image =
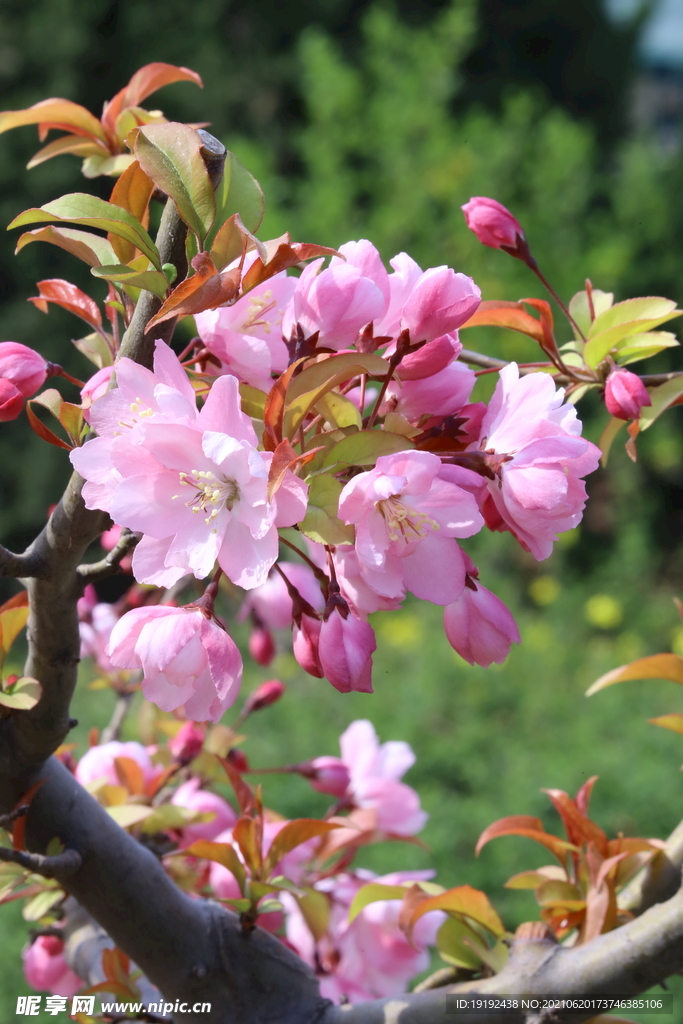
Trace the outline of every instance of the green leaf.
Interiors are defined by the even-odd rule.
[[[591,326],[591,319],[587,291],[583,290],[575,294],[570,301],[569,310],[573,318],[585,336],[589,333]],[[592,294],[593,306],[596,317],[603,313],[612,306],[614,295],[594,288]]]
[[[359,408],[348,398],[334,391],[330,391],[317,402],[315,407],[317,411],[323,415],[326,421],[336,428],[343,428],[355,425],[360,431],[362,427],[362,418]]]
[[[13,684],[4,686],[0,691],[0,705],[16,710],[31,710],[39,701],[42,694],[41,684],[36,680],[30,677],[19,677]]]
[[[479,938],[469,926],[461,919],[448,917],[439,928],[436,938],[436,945],[441,958],[446,962],[455,966],[474,971],[481,969],[482,960],[464,940],[466,938],[476,943]]]
[[[278,912],[283,912],[285,908],[279,900],[272,898],[274,899],[267,899],[258,905],[258,914]]]
[[[264,414],[265,404],[267,397],[266,393],[247,384],[241,383],[239,387],[242,411],[251,418],[260,420],[264,420]]]
[[[329,898],[323,893],[310,887],[304,887],[304,895],[297,897],[297,903],[308,928],[316,941],[320,941],[327,931],[331,909]]]
[[[154,813],[154,809],[148,806],[137,804],[119,804],[106,807],[107,812],[119,826],[125,829],[135,826]]]
[[[229,906],[237,913],[243,913],[248,911],[251,907],[252,903],[250,899],[242,898],[231,899],[229,898],[218,898],[219,902]]]
[[[617,348],[615,356],[616,362],[621,365],[625,365],[652,357],[667,348],[680,346],[677,338],[672,332],[658,331],[652,331],[642,334],[636,334],[624,340]]]
[[[109,348],[101,334],[95,332],[80,339],[72,341],[73,343],[80,352],[96,366],[100,369],[113,364],[112,354]]]
[[[366,465],[373,466],[377,460],[381,456],[414,449],[414,443],[403,434],[395,434],[389,431],[372,429],[361,431],[353,434],[341,441],[331,449],[324,461],[324,466],[329,467],[337,464],[362,466]]]
[[[262,221],[265,209],[265,200],[259,183],[241,163],[232,152],[228,151],[223,176],[215,192],[216,212],[215,221],[206,241],[206,249],[211,249],[216,236],[223,223],[235,214],[239,214],[241,220],[246,229],[253,233],[257,231]]]
[[[565,908],[570,911],[582,909],[585,905],[585,898],[579,889],[569,882],[551,879],[543,881],[536,890],[536,899],[540,906],[557,907]]]
[[[74,223],[97,228],[117,235],[131,242],[161,271],[161,265],[158,252],[148,233],[136,218],[126,210],[99,198],[85,193],[72,193],[46,204],[40,208],[26,210],[12,221],[8,229],[45,221],[63,223]]]
[[[87,232],[76,229],[60,228],[50,225],[22,234],[18,239],[15,252],[18,252],[33,242],[42,241],[53,244],[69,252],[92,267],[116,263],[117,257],[111,244],[106,238]]]
[[[601,463],[603,467],[606,466],[613,443],[622,427],[626,426],[626,421],[615,417],[611,417],[601,434],[599,441],[599,447],[602,453]]]
[[[47,889],[39,893],[25,904],[22,911],[22,916],[25,921],[34,922],[39,920],[48,914],[51,909],[64,898],[65,894],[63,890],[59,889]]]
[[[675,301],[657,297],[648,297],[628,300],[616,304],[597,316],[590,329],[583,356],[588,366],[595,368],[613,348],[626,338],[648,332],[659,325],[681,315],[683,310],[677,310]]]
[[[274,838],[265,860],[264,870],[267,877],[287,853],[311,839],[321,837],[341,826],[332,822],[305,818],[288,821]]]
[[[343,485],[333,477],[324,473],[313,478],[310,484],[306,516],[299,525],[299,530],[306,536],[319,543],[334,545],[354,543],[354,527],[342,523],[337,517],[339,498]]]
[[[202,815],[187,808],[168,803],[159,806],[153,809],[153,813],[144,819],[141,832],[149,834],[168,829],[180,829],[190,824],[199,822],[203,820],[213,820],[215,814]]]
[[[121,265],[114,265],[110,266],[93,267],[90,272],[95,276],[106,280],[147,290],[151,292],[163,301],[166,297],[168,289],[168,280],[162,272],[155,270],[138,270],[131,266]]]
[[[661,414],[683,396],[683,376],[677,376],[656,387],[647,389],[652,401],[651,406],[642,408],[638,424],[641,431],[648,429]]]
[[[203,245],[216,216],[216,200],[206,165],[201,153],[202,141],[196,130],[183,123],[171,122],[140,127],[135,135],[134,152],[142,168],[161,190],[171,197],[184,221],[200,240]]]
[[[403,900],[408,890],[408,885],[388,885],[381,883],[370,883],[361,888],[356,894],[349,909],[348,919],[350,925],[363,909],[372,903],[388,900]]]

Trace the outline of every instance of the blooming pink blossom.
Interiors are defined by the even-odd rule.
[[[52,994],[70,998],[84,986],[84,982],[69,968],[64,955],[64,941],[57,936],[48,936],[40,935],[22,954],[24,972],[27,983],[35,990],[48,992]]]
[[[419,380],[432,376],[447,367],[459,353],[462,349],[457,332],[442,335],[424,345],[419,349],[403,357],[397,369],[397,374],[402,381]],[[395,346],[391,345],[384,354],[389,356]]]
[[[118,667],[143,670],[142,692],[144,696],[166,712],[184,705],[186,714],[195,721],[218,721],[223,713],[236,699],[241,683],[242,663],[239,651],[227,632],[212,618],[208,618],[202,609],[191,606],[180,608],[157,605],[133,609],[125,614],[116,624],[112,632],[108,650],[112,663]]]
[[[169,741],[168,746],[175,759],[180,762],[187,764],[199,755],[203,747],[205,735],[204,730],[191,721],[185,721],[174,737]]]
[[[272,384],[271,373],[284,371],[288,363],[288,353],[282,338],[282,317],[298,281],[282,272],[251,291],[231,306],[223,306],[197,314],[195,318],[198,333],[207,349],[221,360],[222,370],[255,387],[268,391]]]
[[[403,596],[392,598],[378,594],[368,583],[362,574],[359,558],[354,545],[347,544],[337,546],[333,555],[333,559],[341,594],[358,617],[362,618],[378,610],[396,610],[401,607]]]
[[[429,965],[428,946],[435,943],[436,932],[445,918],[442,912],[430,912],[418,921],[413,934],[413,944],[409,943],[398,924],[401,900],[385,900],[370,904],[350,924],[348,918],[349,908],[358,890],[370,882],[388,885],[416,882],[434,876],[430,871],[399,872],[380,877],[367,870],[360,870],[350,874],[342,874],[316,883],[315,889],[327,895],[330,903],[330,916],[327,934],[317,943],[308,928],[295,900],[287,894],[282,894],[287,910],[286,934],[289,941],[310,966],[323,969],[320,991],[322,995],[338,1003],[343,1001],[358,1002],[401,994],[406,991],[409,981]]]
[[[458,600],[444,608],[444,627],[449,643],[468,663],[488,667],[493,662],[500,664],[506,660],[512,643],[519,643],[521,638],[515,620],[507,607],[498,597],[479,583],[478,572],[466,555],[468,571],[467,584]]]
[[[10,380],[0,378],[0,422],[7,422],[16,419],[20,414],[23,408],[24,403],[24,399],[22,394]]]
[[[298,280],[290,303],[283,318],[283,335],[288,338],[293,335],[298,323],[307,338],[319,332],[320,345],[337,350],[351,346],[362,328],[371,321],[383,316],[387,305],[387,300],[380,287],[355,265],[338,261],[321,271],[323,259],[311,261]]]
[[[549,556],[557,534],[573,528],[580,522],[586,499],[586,492],[582,477],[598,468],[600,449],[580,436],[581,425],[573,405],[563,404],[563,389],[556,390],[552,379],[545,373],[533,373],[520,377],[517,365],[512,363],[500,371],[500,378],[482,425],[480,446],[499,456],[511,456],[511,460],[502,462],[497,479],[488,481],[487,522],[495,528],[507,528],[539,561]]]
[[[345,618],[336,608],[329,617],[321,623],[318,646],[318,658],[324,675],[333,686],[341,692],[346,693],[353,691],[372,692],[372,655],[377,646],[374,631],[368,623],[350,613]]]
[[[608,376],[605,387],[605,404],[611,415],[620,419],[626,420],[639,418],[643,406],[651,406],[652,402],[649,394],[640,377],[633,373],[622,368],[616,368]]]
[[[285,629],[291,627],[293,610],[292,599],[286,584],[279,572],[273,570],[263,584],[248,593],[240,609],[238,620],[243,621],[253,612],[257,621],[272,630]],[[322,611],[324,603],[319,583],[308,565],[292,562],[280,561],[279,567],[304,600],[308,602],[316,611]]]
[[[103,672],[107,673],[115,670],[107,653],[107,648],[113,628],[119,617],[115,605],[104,602],[99,602],[90,609],[84,612],[79,623],[79,630],[81,642],[80,657],[91,657]]]
[[[412,342],[431,341],[440,336],[454,331],[469,319],[479,306],[481,299],[481,292],[471,278],[446,266],[427,269],[417,280],[402,310],[401,319],[402,327],[408,330]]]
[[[212,841],[227,829],[231,829],[237,820],[237,816],[230,804],[217,794],[201,788],[201,781],[197,778],[192,778],[176,789],[171,799],[173,805],[204,814],[211,814],[213,820],[186,825],[182,829],[182,838],[179,847],[184,848],[199,840]]]
[[[482,527],[483,521],[473,495],[439,475],[442,461],[430,452],[406,451],[379,458],[374,469],[357,475],[342,490],[339,503],[339,518],[356,526],[355,547],[361,574],[370,587],[379,594],[391,598],[401,598],[407,588],[418,597],[438,604],[448,604],[457,598],[465,585],[465,568],[461,552],[454,538],[471,536]]]
[[[258,451],[257,438],[250,419],[242,412],[237,379],[229,375],[217,378],[193,427],[185,421],[161,422],[154,418],[117,438],[96,439],[71,452],[74,465],[88,482],[82,491],[87,507],[108,510],[115,522],[144,534],[133,556],[133,570],[137,581],[168,587],[188,572],[204,579],[212,570],[216,559],[231,581],[248,590],[263,583],[278,554],[278,527],[296,524],[305,515],[307,486],[290,471],[271,502],[267,500],[268,469],[273,454]],[[98,409],[110,396],[105,396],[93,409]],[[95,447],[100,441],[109,447]]]
[[[519,222],[505,207],[496,200],[484,197],[474,197],[461,207],[464,213],[467,226],[476,236],[480,243],[493,248],[500,248],[504,247],[517,248],[519,238],[524,240],[524,232]]]
[[[416,283],[422,274],[422,269],[407,253],[401,252],[389,261],[394,272],[388,276],[389,292],[389,302],[386,312],[381,320],[374,325],[374,337],[385,337],[396,338],[403,328],[401,322],[402,310]]]
[[[429,815],[421,809],[419,795],[410,787],[399,781],[405,773],[415,763],[415,755],[407,743],[400,741],[390,741],[380,745],[374,728],[368,720],[357,720],[352,723],[340,737],[341,759],[350,772],[349,798],[356,807],[374,809],[377,816],[377,828],[386,833],[398,835],[414,835],[424,827]]]
[[[153,780],[163,769],[152,764],[148,751],[139,743],[135,741],[122,742],[118,741],[111,742],[91,747],[78,762],[75,774],[78,781],[85,786],[102,780],[110,785],[121,785],[115,763],[116,758],[126,758],[135,762],[142,771],[145,784]]]
[[[17,388],[24,398],[29,398],[40,388],[45,381],[48,373],[48,365],[45,359],[37,352],[22,344],[14,342],[1,342],[0,347],[0,377],[9,381]]]
[[[389,385],[382,411],[395,411],[417,425],[426,412],[441,417],[458,414],[468,401],[476,379],[473,371],[454,357],[449,364],[437,372],[423,378],[394,381]]]
[[[106,366],[97,371],[86,383],[81,390],[81,404],[84,419],[89,423],[91,422],[90,415],[91,406],[108,392],[111,380],[114,373],[114,366]]]

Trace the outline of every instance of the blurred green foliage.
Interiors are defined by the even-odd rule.
[[[206,121],[262,181],[269,204],[263,237],[289,230],[297,238],[331,244],[368,236],[387,259],[404,248],[425,266],[446,263],[473,276],[488,299],[542,294],[523,264],[479,245],[465,227],[459,207],[473,195],[493,195],[521,219],[538,262],[565,298],[582,287],[585,276],[617,297],[660,293],[682,301],[683,209],[680,162],[623,133],[630,37],[610,33],[597,1],[433,2],[390,4],[330,0],[289,5],[168,0],[163,12],[149,0],[37,0],[29,6],[8,0],[0,6],[0,76],[3,109],[22,107],[50,95],[64,95],[98,110],[141,63],[160,59],[190,66],[204,75],[206,90],[174,85],[152,100],[172,118]],[[683,631],[670,598],[681,590],[683,522],[683,446],[677,410],[639,440],[640,462],[633,467],[617,442],[609,468],[589,480],[591,496],[582,528],[563,540],[550,560],[538,566],[506,535],[485,535],[470,545],[485,584],[501,594],[519,619],[523,642],[502,668],[471,669],[452,652],[441,632],[439,609],[410,602],[402,613],[377,615],[376,696],[340,696],[324,682],[302,675],[286,653],[268,671],[288,682],[288,697],[257,720],[246,749],[254,765],[273,765],[336,752],[339,733],[357,716],[372,719],[382,740],[403,738],[414,746],[418,762],[409,774],[431,816],[424,837],[432,850],[387,845],[363,852],[361,862],[379,871],[434,865],[444,884],[470,883],[486,889],[510,926],[537,914],[532,895],[501,888],[511,873],[543,862],[543,855],[526,840],[502,839],[472,858],[477,835],[495,818],[514,813],[538,814],[549,829],[559,826],[540,787],[575,789],[592,773],[602,776],[594,795],[594,817],[611,834],[664,835],[681,819],[681,738],[648,725],[644,719],[680,708],[680,694],[667,683],[629,683],[584,701],[583,692],[599,674],[637,656],[683,646]],[[66,276],[102,297],[103,291],[75,261],[48,246],[32,246],[14,261],[12,238],[0,238],[1,337],[23,341],[84,375],[89,367],[68,345],[80,327],[59,309],[44,316],[25,301],[40,278]],[[40,526],[68,471],[67,460],[16,423],[0,431],[4,497],[0,514],[0,537],[18,549]],[[0,138],[0,220],[6,223],[20,210],[83,187],[76,161],[65,157],[26,173],[20,170],[37,147],[31,128]],[[0,997],[2,1020],[14,1013],[16,994],[25,990],[16,955],[25,933],[18,906],[2,907]],[[325,804],[301,779],[268,777],[267,802],[285,815],[317,813]],[[478,328],[462,335],[466,346],[524,361],[538,358],[530,340]],[[74,712],[83,724],[74,736],[84,753],[88,727],[107,723],[112,696],[82,687]],[[581,407],[589,436],[596,441],[606,417],[596,401]],[[245,671],[247,691],[267,674],[250,664]],[[575,85],[578,66],[585,68],[586,94]],[[676,351],[651,366],[680,365]],[[99,179],[93,187],[106,196],[110,182]],[[484,396],[494,381],[484,376],[478,387]]]

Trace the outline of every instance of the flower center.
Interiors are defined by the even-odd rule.
[[[135,401],[130,404],[131,417],[132,423],[125,420],[120,420],[119,425],[127,429],[132,429],[135,424],[141,419],[150,417],[154,415],[154,410],[147,405],[140,397],[136,397]]]
[[[203,512],[210,512],[204,521],[208,524],[219,515],[224,506],[231,510],[240,497],[239,487],[234,479],[219,478],[210,471],[203,471],[193,470],[189,473],[179,472],[180,486],[189,486],[195,488],[195,493],[185,504],[196,514]],[[173,499],[181,497],[174,494]]]
[[[267,290],[263,295],[250,298],[250,308],[242,325],[241,330],[246,333],[251,329],[260,327],[264,329],[265,333],[270,333],[271,329],[271,323],[266,319],[266,315],[276,307],[276,302],[272,299],[272,290]]]
[[[430,530],[439,530],[439,524],[425,513],[416,510],[404,504],[397,495],[379,501],[375,506],[385,520],[389,537],[392,542],[401,539],[407,544],[424,538]]]

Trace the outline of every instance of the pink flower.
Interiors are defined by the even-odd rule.
[[[374,325],[374,331],[375,337],[387,337],[396,338],[402,329],[401,318],[403,307],[411,293],[415,284],[422,274],[420,266],[406,253],[401,252],[389,261],[395,273],[388,276],[390,300],[387,310],[382,320]]]
[[[321,756],[314,759],[306,765],[305,776],[313,788],[319,792],[340,798],[344,796],[348,789],[351,778],[349,770],[341,759],[330,756]]]
[[[24,403],[24,399],[21,393],[10,380],[0,378],[0,422],[7,422],[16,419],[20,414],[23,408]]]
[[[412,788],[399,781],[405,773],[415,763],[415,755],[407,743],[400,741],[390,741],[380,745],[374,728],[368,720],[357,720],[350,725],[340,738],[341,757],[350,774],[349,797],[357,807],[374,809],[377,816],[377,828],[384,833],[399,835],[414,835],[423,828],[428,818],[428,814],[421,809],[419,796]]]
[[[254,612],[257,621],[272,630],[285,629],[291,627],[293,610],[292,601],[287,586],[279,572],[273,570],[263,584],[248,593],[240,609],[238,620],[243,621]],[[279,566],[286,577],[304,599],[317,611],[322,611],[324,603],[319,583],[308,565],[292,562],[280,561]]]
[[[85,421],[90,423],[90,409],[93,404],[107,393],[114,370],[114,366],[106,366],[97,371],[86,383],[81,390],[81,405]]]
[[[195,318],[198,333],[207,349],[221,360],[223,372],[231,373],[246,383],[266,391],[270,389],[273,372],[282,372],[288,364],[288,351],[282,339],[282,321],[285,309],[296,286],[297,279],[281,273],[254,289],[231,306],[223,306],[197,314]]]
[[[326,621],[321,622],[318,646],[319,663],[324,675],[333,686],[342,693],[356,691],[372,693],[372,654],[377,648],[374,631],[368,623],[350,613],[345,618],[336,608]]]
[[[378,458],[375,469],[356,475],[342,490],[339,503],[339,516],[344,522],[356,524],[355,548],[362,577],[376,593],[389,598],[402,598],[406,589],[423,599],[439,604],[448,604],[459,596],[465,584],[465,568],[461,552],[454,538],[471,536],[482,527],[483,521],[474,497],[454,483],[440,477],[441,463],[437,456],[427,452],[406,451]]]
[[[194,426],[182,421],[160,422],[153,417],[127,434],[113,439],[96,439],[73,451],[71,461],[88,482],[83,492],[87,507],[109,511],[114,521],[144,534],[133,555],[133,572],[138,581],[168,587],[189,572],[202,579],[211,573],[216,559],[232,582],[248,590],[263,583],[278,554],[278,527],[292,525],[304,517],[308,487],[290,471],[272,501],[267,500],[268,469],[273,454],[258,451],[257,438],[250,419],[241,410],[237,378],[226,375],[216,380]]]
[[[300,666],[309,674],[317,678],[322,678],[325,674],[320,661],[319,650],[321,623],[319,619],[315,619],[303,613],[300,623],[294,622],[293,627],[293,654]]]
[[[429,965],[427,946],[434,944],[437,931],[445,917],[438,911],[427,914],[417,923],[413,936],[414,945],[410,944],[398,925],[401,900],[379,901],[368,906],[349,924],[348,911],[355,895],[362,886],[372,882],[388,885],[416,882],[434,876],[430,871],[399,872],[380,877],[367,870],[360,870],[350,874],[342,874],[316,883],[315,889],[326,894],[330,902],[330,917],[327,934],[317,943],[309,930],[295,900],[287,894],[282,894],[287,910],[287,938],[304,960],[312,966],[323,969],[320,991],[322,995],[338,1003],[348,999],[351,1003],[398,995],[406,991],[410,980]]]
[[[200,788],[202,784],[198,778],[192,778],[177,788],[171,799],[171,804],[196,812],[214,815],[212,820],[183,826],[180,847],[184,848],[199,840],[213,841],[224,831],[233,827],[237,819],[237,815],[231,806],[219,795]]]
[[[460,413],[461,409],[468,401],[476,379],[474,371],[454,358],[447,366],[432,375],[423,378],[392,381],[387,390],[387,399],[381,412],[392,410],[404,416],[411,422],[417,424],[423,416],[428,415],[443,417]]]
[[[458,654],[471,664],[487,667],[494,662],[500,665],[507,657],[512,643],[519,643],[521,638],[515,620],[507,607],[498,597],[479,583],[477,571],[467,557],[468,569],[467,584],[458,600],[444,609],[444,627],[448,641]]]
[[[106,602],[99,602],[90,610],[83,615],[79,624],[79,630],[81,642],[80,657],[91,657],[103,672],[108,673],[115,670],[107,654],[107,648],[113,627],[118,620],[119,616],[114,605]]]
[[[167,745],[176,760],[188,765],[202,750],[204,742],[204,731],[191,721],[186,721]]]
[[[244,712],[249,714],[263,709],[277,702],[285,694],[285,686],[280,680],[274,679],[265,682],[261,684],[250,694],[245,703]]]
[[[0,377],[9,381],[15,386],[24,398],[29,398],[42,386],[46,379],[48,372],[48,365],[45,359],[38,353],[25,345],[14,342],[1,342],[0,347]]]
[[[464,213],[467,226],[476,236],[479,242],[487,246],[500,249],[504,247],[517,249],[519,239],[524,240],[525,236],[521,225],[505,207],[494,199],[483,197],[472,197],[470,201],[461,207]]]
[[[51,994],[70,998],[86,984],[69,968],[64,955],[64,941],[56,936],[39,936],[22,954],[24,973],[28,985],[39,991],[46,991]]]
[[[118,758],[126,758],[135,762],[142,771],[145,784],[149,783],[163,770],[159,767],[153,766],[147,751],[141,744],[135,741],[122,742],[112,741],[107,743],[91,747],[79,761],[74,775],[83,787],[102,780],[110,785],[121,785],[114,761]]]
[[[142,692],[144,696],[166,712],[184,705],[186,714],[195,721],[218,721],[224,712],[236,699],[241,684],[242,662],[238,649],[226,631],[212,618],[207,618],[203,610],[192,606],[181,608],[165,606],[151,606],[132,609],[118,621],[112,632],[108,652],[113,664],[127,669],[143,668]]]
[[[249,654],[259,665],[268,666],[274,658],[276,653],[275,643],[272,635],[269,630],[261,626],[256,626],[251,632],[249,637],[248,646]]]
[[[417,280],[402,310],[401,319],[402,327],[408,330],[412,342],[431,341],[440,336],[454,331],[469,319],[479,306],[481,299],[481,292],[472,279],[445,266],[427,269]]]
[[[401,381],[415,381],[430,377],[447,367],[460,352],[462,348],[458,338],[457,332],[442,335],[429,342],[416,351],[404,356],[397,369],[397,373]],[[386,350],[385,355],[391,354],[394,345]]]
[[[511,456],[511,460],[502,462],[497,479],[488,481],[487,520],[495,528],[509,529],[538,561],[550,556],[557,534],[573,528],[580,522],[586,499],[586,492],[582,477],[598,468],[600,449],[580,436],[581,425],[573,405],[563,404],[564,390],[555,391],[553,380],[545,373],[532,373],[520,378],[517,364],[511,363],[500,371],[499,380],[481,428],[481,445],[498,456]]]
[[[383,316],[387,305],[387,301],[380,288],[356,266],[338,261],[321,271],[323,259],[311,261],[298,280],[290,303],[283,318],[283,333],[286,338],[293,336],[298,323],[307,338],[319,332],[319,345],[337,350],[350,347],[354,342],[360,330],[371,321]]]
[[[333,555],[334,563],[341,594],[360,619],[378,610],[396,610],[401,607],[403,596],[391,598],[380,595],[367,583],[361,572],[360,562],[354,545],[345,544],[337,546]]]
[[[640,418],[642,406],[651,406],[652,400],[645,386],[639,376],[625,369],[616,368],[608,376],[605,387],[605,405],[612,416],[625,420]]]

